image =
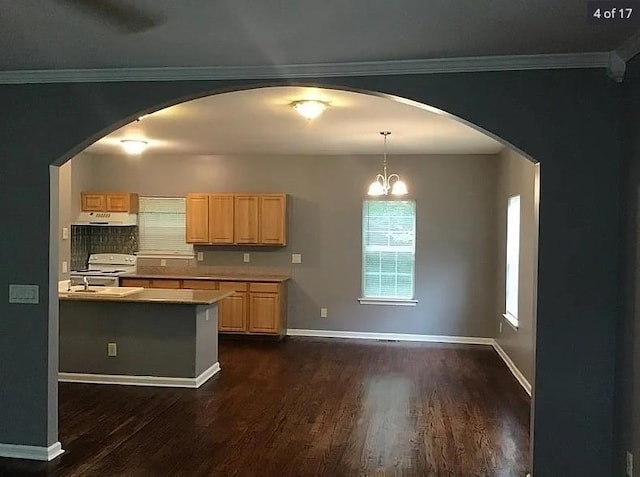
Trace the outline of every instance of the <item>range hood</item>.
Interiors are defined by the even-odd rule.
[[[123,212],[81,212],[77,219],[72,225],[108,226],[133,226],[137,225],[137,215],[135,214]]]

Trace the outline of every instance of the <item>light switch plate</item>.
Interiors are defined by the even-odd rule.
[[[9,303],[26,304],[39,304],[39,285],[29,285],[9,284]]]
[[[250,253],[244,253],[243,256],[243,262],[247,263],[250,262]]]
[[[63,227],[62,230],[62,238],[63,240],[67,240],[69,237],[69,230],[67,227]]]
[[[300,254],[292,254],[292,263],[302,263],[302,255]]]
[[[203,252],[197,252],[197,261],[202,261],[204,260],[204,256]]]

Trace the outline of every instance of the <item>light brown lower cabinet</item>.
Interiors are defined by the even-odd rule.
[[[286,334],[286,313],[287,307],[286,282],[239,282],[207,280],[179,279],[161,278],[163,279],[128,278],[122,277],[120,281],[120,286],[133,286],[149,288],[176,288],[208,290],[219,290],[234,291],[233,295],[220,301],[218,309],[218,328],[220,333],[274,335],[282,337]]]

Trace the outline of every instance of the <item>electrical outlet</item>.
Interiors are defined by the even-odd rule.
[[[67,227],[63,227],[62,230],[62,238],[63,240],[67,240],[69,237],[69,230]]]
[[[248,263],[250,262],[250,253],[244,253],[243,256],[243,262]]]
[[[327,318],[328,316],[328,309],[326,308],[320,308],[320,317],[323,318]]]
[[[116,357],[117,355],[117,344],[115,343],[108,343],[108,356],[111,357]]]
[[[166,259],[161,259],[160,262],[160,266],[165,267],[166,265]]]
[[[627,450],[626,455],[626,473],[628,477],[633,477],[633,454]]]
[[[197,261],[202,261],[204,260],[204,256],[203,252],[197,252]]]
[[[62,264],[62,273],[67,273],[68,271],[68,263],[67,261],[63,261]]]
[[[298,263],[296,264],[302,263],[302,255],[300,254],[292,254],[292,263]]]
[[[499,323],[499,333],[501,334],[503,330],[503,324],[501,320]]]

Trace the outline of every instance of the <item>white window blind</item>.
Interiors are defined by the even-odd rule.
[[[138,218],[139,232],[139,245],[140,253],[160,253],[193,254],[193,245],[185,243],[185,223],[186,207],[184,198],[146,197],[140,197]]]
[[[406,299],[410,300],[414,298],[416,222],[415,217],[415,201],[381,200],[365,200],[363,206],[363,297],[368,298]]]
[[[520,196],[513,196],[508,199],[507,212],[507,234],[506,257],[506,314],[509,319],[517,325],[518,309],[518,285],[519,263],[520,227]]]

